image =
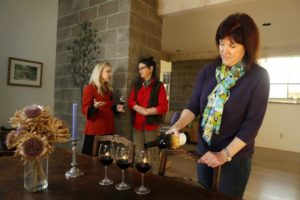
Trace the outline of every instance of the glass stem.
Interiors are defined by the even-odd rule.
[[[144,173],[141,173],[141,187],[144,187]]]
[[[122,168],[121,172],[122,170],[122,182],[124,183],[125,176],[124,173],[125,172]]]
[[[105,166],[105,179],[107,179],[107,166]]]

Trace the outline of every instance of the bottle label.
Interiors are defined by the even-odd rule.
[[[186,140],[186,135],[184,133],[181,133],[177,134],[171,134],[170,143],[171,143],[170,148],[172,149],[176,149],[185,144],[187,139]]]

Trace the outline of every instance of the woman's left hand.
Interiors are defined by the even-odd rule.
[[[125,113],[125,109],[124,105],[118,104],[116,108],[118,112]]]
[[[146,115],[145,113],[146,116],[150,115],[154,115],[157,114],[157,109],[154,107],[150,107],[152,108],[147,108],[145,111]]]
[[[213,152],[209,151],[207,152],[196,162],[208,165],[210,167],[214,168],[219,166],[223,164],[227,161],[226,154],[226,153],[222,151],[218,152]]]

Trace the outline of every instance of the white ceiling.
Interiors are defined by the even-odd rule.
[[[199,10],[173,16],[163,17],[162,46],[163,53],[172,54],[177,54],[176,50],[181,50],[181,54],[201,53],[216,52],[217,48],[214,42],[215,33],[219,24],[230,14],[238,12],[248,13],[256,22],[260,31],[261,41],[261,48],[272,48],[280,46],[295,46],[300,47],[300,0],[251,0],[240,3],[214,6]],[[267,22],[273,23],[272,25],[267,27],[262,26],[262,24]]]

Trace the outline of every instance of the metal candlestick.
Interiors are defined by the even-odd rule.
[[[78,164],[76,161],[76,148],[78,141],[78,137],[77,139],[73,139],[72,142],[72,161],[71,165],[72,167],[69,171],[68,170],[65,174],[66,179],[79,177],[84,175],[84,173],[82,172],[77,168]]]

